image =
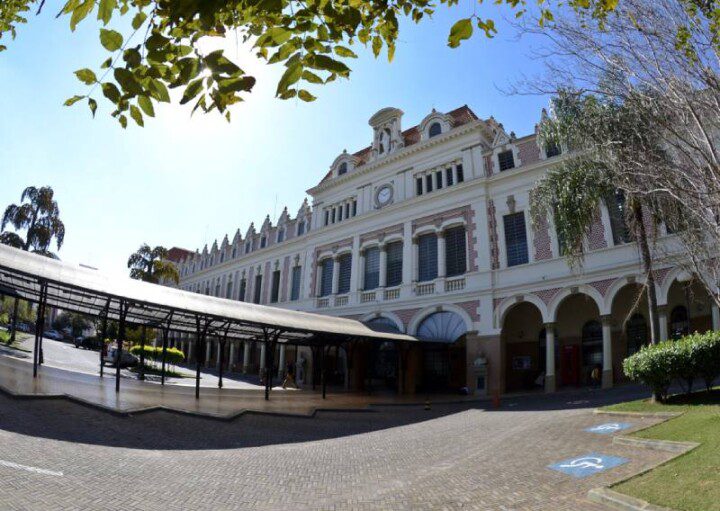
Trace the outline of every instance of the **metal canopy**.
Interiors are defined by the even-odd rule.
[[[101,272],[0,245],[0,292],[40,304],[42,292],[48,306],[118,321],[123,313],[128,324],[143,325],[192,334],[198,333],[198,320],[202,322],[207,335],[221,335],[228,340],[242,340],[267,341],[269,331],[277,342],[307,345],[328,344],[350,340],[362,340],[419,342],[416,338],[404,334],[374,331],[359,321],[324,315],[301,312],[202,295],[168,287],[125,278],[112,277]]]

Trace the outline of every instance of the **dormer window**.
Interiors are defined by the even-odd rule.
[[[235,258],[237,254],[237,248],[235,247],[233,247],[232,252],[232,258]]]
[[[279,229],[278,231],[277,238],[277,242],[279,243],[284,241],[285,231],[284,229]]]
[[[252,245],[251,241],[248,241],[245,246],[245,253],[248,254],[250,253],[252,249]]]
[[[220,257],[220,263],[224,262],[224,252],[221,252]]]
[[[548,144],[545,150],[547,159],[548,158],[559,156],[561,153],[561,149],[559,145],[555,144]]]
[[[442,127],[440,123],[438,122],[434,122],[436,123],[431,124],[428,134],[429,138],[432,138],[441,134],[442,132]]]
[[[512,150],[506,150],[498,154],[498,162],[499,168],[501,172],[507,170],[515,168],[514,155]]]
[[[261,239],[260,244],[260,248],[265,248],[267,244],[267,240],[266,236],[262,236]]]
[[[348,170],[348,167],[347,162],[342,162],[338,168],[338,175],[340,176],[346,174]]]
[[[304,234],[305,232],[305,222],[301,220],[301,221],[298,222],[297,233],[298,236],[300,236]]]

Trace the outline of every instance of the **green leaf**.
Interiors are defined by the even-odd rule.
[[[95,73],[89,69],[85,68],[79,70],[75,72],[76,77],[85,84],[90,85],[96,83],[97,79]]]
[[[108,24],[112,16],[114,10],[117,6],[117,0],[100,0],[99,4],[98,11],[97,19],[103,21],[104,26]]]
[[[351,58],[357,58],[357,56],[353,51],[348,48],[339,45],[334,47],[334,50],[336,54],[342,57]]]
[[[169,91],[163,82],[157,79],[151,79],[149,83],[149,88],[151,92],[152,97],[156,99],[157,101],[169,103],[170,101]]]
[[[302,79],[308,82],[309,83],[318,84],[322,84],[324,83],[323,79],[314,73],[308,70],[304,70],[302,74]]]
[[[64,102],[64,106],[71,106],[82,99],[86,96],[82,96],[76,95],[68,99]]]
[[[298,81],[302,75],[303,70],[302,66],[299,62],[295,62],[288,67],[283,75],[280,80],[277,87],[276,95],[280,96],[287,91],[289,87]]]
[[[95,116],[97,108],[97,101],[92,98],[88,98],[88,104],[93,116],[94,119],[95,117]]]
[[[325,55],[311,55],[308,60],[311,62],[313,68],[330,71],[331,72],[336,73],[342,76],[349,76],[350,69],[343,63]]]
[[[307,102],[311,102],[316,100],[316,97],[314,96],[306,90],[305,89],[301,89],[298,93],[298,97],[303,101]]]
[[[70,27],[72,31],[75,31],[76,26],[91,12],[95,5],[95,0],[86,0],[73,9],[70,22]],[[66,7],[70,2],[66,5]]]
[[[473,26],[471,18],[463,19],[456,22],[451,29],[451,31],[448,40],[448,47],[455,48],[459,46],[461,40],[465,40],[471,37],[473,32]]]
[[[123,41],[123,36],[118,32],[114,30],[110,30],[101,28],[100,31],[100,41],[105,49],[112,52],[116,51],[122,47]]]
[[[118,119],[120,124],[123,129],[126,129],[127,127],[127,119],[125,115],[120,115]]]
[[[144,12],[140,11],[134,17],[132,21],[132,28],[136,30],[138,30],[143,24],[147,18],[147,16]]]
[[[218,81],[218,87],[220,91],[224,93],[229,92],[250,91],[254,86],[256,81],[254,77],[250,76],[243,76],[243,77],[224,79]]]
[[[116,68],[114,72],[114,76],[116,80],[121,86],[124,91],[130,94],[135,95],[144,93],[143,89],[136,79],[132,72],[124,68]]]
[[[140,110],[137,106],[131,104],[130,109],[130,115],[137,125],[141,127],[144,127],[144,123],[142,114]]]
[[[289,40],[293,33],[293,32],[282,27],[272,27],[258,38],[255,45],[257,47],[271,47],[280,45]]]
[[[102,83],[102,87],[103,95],[108,99],[114,103],[117,104],[120,100],[121,93],[115,84],[111,82]]]
[[[151,117],[155,116],[154,108],[151,100],[147,96],[141,95],[138,98],[138,104],[142,110],[147,116]]]
[[[201,79],[197,79],[189,83],[185,89],[183,96],[179,104],[186,104],[199,94],[203,87],[202,78]]]

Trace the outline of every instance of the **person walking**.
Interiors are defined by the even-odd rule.
[[[298,387],[295,380],[295,368],[293,362],[288,362],[286,368],[286,374],[282,384],[283,390],[289,386],[293,388],[297,389]]]

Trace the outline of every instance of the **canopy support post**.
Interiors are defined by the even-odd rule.
[[[129,310],[129,303],[121,299],[120,302],[120,306],[119,323],[117,344],[116,357],[116,393],[119,393],[120,387],[120,372],[122,355],[123,341],[125,336],[126,322],[126,317]]]
[[[167,325],[163,327],[162,353],[161,374],[161,385],[164,385],[165,381],[166,366],[167,348],[169,333],[173,315],[173,311],[171,311],[167,319]]]
[[[44,328],[44,323],[45,307],[47,299],[47,283],[41,283],[40,295],[40,299],[38,303],[35,332],[33,355],[33,378],[37,378],[37,369],[40,358],[41,341]]]
[[[107,318],[111,301],[111,299],[109,298],[105,307],[101,312],[101,326],[100,343],[100,347],[99,360],[100,366],[99,370],[100,378],[104,378],[104,364],[105,344],[105,340],[107,336],[108,322]]]
[[[322,395],[322,399],[326,399],[327,376],[326,375],[326,346],[323,344],[321,347],[321,373]]]

